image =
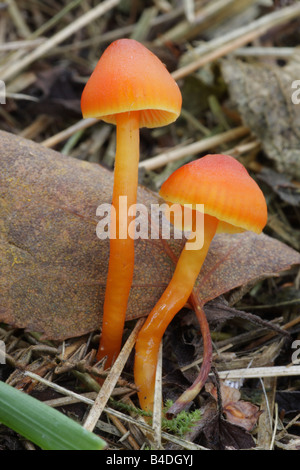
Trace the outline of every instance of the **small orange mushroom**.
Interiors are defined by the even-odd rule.
[[[112,201],[115,211],[115,220],[111,220],[111,233],[115,234],[114,238],[110,237],[110,255],[104,307],[101,338],[97,356],[98,360],[107,355],[106,367],[110,366],[116,358],[120,350],[128,299],[133,277],[134,265],[134,240],[129,236],[128,227],[134,217],[128,217],[128,209],[136,204],[138,180],[139,146],[139,127],[153,128],[167,125],[175,120],[180,113],[182,100],[179,88],[161,61],[150,51],[137,41],[129,39],[121,39],[114,42],[105,50],[82,93],[81,106],[84,118],[92,117],[101,119],[108,123],[116,124],[117,128],[113,196]],[[120,196],[127,196],[127,227],[119,226],[124,217],[120,217]]]
[[[203,218],[204,226],[198,227],[194,224],[190,235],[181,253],[172,278],[168,286],[148,317],[137,338],[134,371],[135,382],[139,390],[138,395],[141,407],[145,410],[152,411],[154,396],[154,387],[157,358],[160,342],[167,327],[178,311],[186,304],[205,259],[215,234],[220,232],[235,233],[249,230],[260,234],[267,221],[267,209],[264,195],[256,183],[249,175],[244,166],[232,157],[225,155],[207,155],[176,170],[163,184],[159,194],[169,203],[183,205],[190,205],[195,212],[198,205],[203,204],[204,212]],[[204,230],[204,239],[202,248],[192,249],[200,230]]]

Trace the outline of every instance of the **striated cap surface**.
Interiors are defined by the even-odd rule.
[[[82,93],[81,104],[82,113],[84,118],[92,117],[99,118],[109,123],[116,124],[116,114],[134,111],[140,111],[140,127],[158,127],[166,125],[176,120],[181,110],[182,99],[179,87],[161,61],[150,51],[140,43],[131,39],[121,39],[114,42],[104,51]]]
[[[161,187],[160,194],[166,201],[182,205],[187,204],[204,204],[204,212],[217,218],[221,221],[219,231],[231,232],[249,230],[260,234],[267,222],[267,208],[264,196],[258,185],[248,173],[244,166],[232,157],[227,155],[208,155],[181,167],[168,178]]]

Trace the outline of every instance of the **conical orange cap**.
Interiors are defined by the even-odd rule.
[[[249,230],[260,234],[267,221],[267,208],[264,196],[258,185],[250,176],[244,166],[232,157],[227,155],[208,155],[179,168],[165,181],[160,190],[160,194],[166,201],[182,205],[187,204],[192,204],[194,209],[196,204],[204,204],[204,212],[217,218],[221,221],[219,231],[231,232]]]
[[[181,111],[182,97],[178,86],[166,68],[156,56],[139,42],[129,39],[121,39],[112,43],[104,52],[95,68],[82,93],[81,104],[82,113],[84,118],[91,117],[101,118],[106,122],[116,124],[116,114],[133,111],[140,111],[140,127],[158,127],[166,125],[176,120]]]

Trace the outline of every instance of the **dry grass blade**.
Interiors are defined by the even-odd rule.
[[[137,323],[131,334],[123,347],[119,355],[111,369],[105,381],[102,386],[98,395],[86,419],[84,425],[85,428],[91,431],[93,430],[108,401],[120,375],[132,349],[135,343],[137,335],[144,322],[144,319],[139,319]]]
[[[30,49],[34,48],[44,42],[46,40],[43,38],[39,38],[37,39],[13,41],[12,41],[5,44],[1,44],[0,47],[0,52],[8,51],[19,50],[23,48],[26,49]]]
[[[94,402],[93,400],[85,396],[78,394],[48,380],[36,374],[29,371],[27,371],[23,374],[27,377],[29,377],[32,379],[52,388],[53,389],[62,394],[72,398],[72,399],[80,401],[89,405],[93,404]]]
[[[92,21],[101,16],[114,7],[121,1],[119,0],[106,0],[99,4],[88,12],[60,31],[23,58],[15,62],[3,72],[1,79],[5,81],[10,80],[36,60],[42,57],[54,47],[62,42],[82,28],[88,25]]]
[[[8,8],[9,13],[18,31],[21,36],[26,37],[30,35],[30,30],[28,26],[21,13],[16,1],[14,0],[7,0]]]
[[[87,128],[99,122],[99,120],[95,118],[89,118],[87,119],[83,119],[68,128],[49,138],[42,142],[42,145],[48,148],[52,148],[53,147],[59,143],[67,139],[73,135],[77,132]]]
[[[126,428],[121,422],[120,419],[108,412],[107,414],[115,426],[120,432],[122,436],[119,440],[119,442],[123,442],[124,440],[128,440],[128,442],[133,449],[135,450],[139,450],[140,448],[138,444],[127,429]]]
[[[152,426],[154,433],[153,433],[155,449],[162,449],[161,434],[162,410],[162,342],[160,345],[156,372],[155,387],[154,400],[153,415]]]
[[[237,128],[236,128],[214,136],[206,138],[183,147],[182,148],[170,150],[166,152],[151,158],[143,161],[139,163],[139,168],[143,168],[147,170],[153,170],[161,167],[171,162],[176,161],[187,156],[197,154],[201,152],[209,150],[233,140],[243,137],[250,133],[247,127],[242,126]]]
[[[281,366],[261,367],[245,369],[228,370],[220,371],[218,374],[221,379],[231,380],[243,378],[245,379],[254,378],[280,377],[296,376],[300,375],[300,365],[295,365],[291,366]]]
[[[259,421],[258,430],[257,443],[260,448],[268,450],[272,450],[273,444],[273,437],[276,432],[276,427],[273,428],[273,417],[275,405],[276,386],[277,382],[276,377],[270,377],[268,378],[260,379],[261,385],[263,390],[262,409],[267,410],[260,416]]]
[[[231,33],[211,41],[210,43],[203,47],[203,50],[197,53],[201,56],[191,63],[176,70],[173,74],[174,79],[178,80],[194,72],[201,67],[210,62],[212,62],[249,43],[264,34],[269,30],[292,19],[296,18],[300,16],[300,3],[295,4],[290,6],[266,15],[251,23],[246,27],[239,28]]]

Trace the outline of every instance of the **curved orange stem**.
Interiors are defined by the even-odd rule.
[[[218,220],[212,216],[204,215],[204,243],[202,248],[195,250],[190,248],[191,243],[194,243],[195,239],[191,238],[188,240],[180,256],[172,278],[168,286],[148,317],[137,338],[134,371],[135,383],[139,390],[138,395],[141,408],[151,412],[153,409],[155,376],[159,346],[164,333],[167,327],[178,311],[183,308],[189,297],[193,289],[195,282],[203,264],[213,238],[216,232]]]
[[[112,206],[110,233],[110,255],[104,306],[101,338],[97,356],[97,361],[107,355],[105,367],[110,367],[120,352],[128,299],[133,278],[134,264],[134,240],[129,234],[129,226],[135,216],[128,217],[128,210],[132,205],[136,204],[138,180],[139,146],[139,112],[118,114],[117,119],[117,135]]]
[[[169,420],[172,418],[185,408],[187,404],[191,402],[200,392],[207,380],[211,368],[213,351],[209,326],[205,313],[202,306],[198,302],[193,291],[189,299],[192,303],[199,323],[203,341],[203,359],[200,371],[193,384],[181,394],[166,412],[166,416]]]

